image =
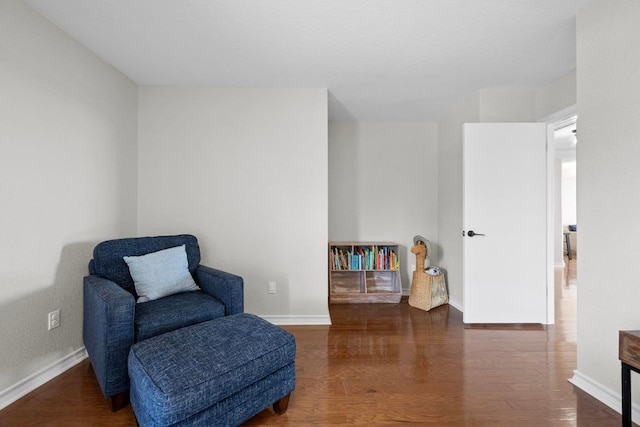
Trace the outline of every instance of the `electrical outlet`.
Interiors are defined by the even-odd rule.
[[[271,294],[275,294],[276,292],[276,282],[274,281],[270,281],[268,284],[268,293]]]
[[[54,311],[49,313],[48,316],[48,330],[51,330],[60,326],[60,310],[56,310]]]

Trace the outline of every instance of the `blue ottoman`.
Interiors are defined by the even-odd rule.
[[[140,426],[237,426],[272,404],[275,411],[280,414],[286,411],[290,393],[295,389],[295,359],[296,349],[295,338],[289,333],[254,315],[243,313],[213,320],[166,333],[135,344],[131,348],[128,360],[131,404]]]

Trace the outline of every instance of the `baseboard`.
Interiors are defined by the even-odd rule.
[[[257,315],[261,318],[268,321],[273,324],[278,325],[331,325],[331,319],[329,315]],[[463,311],[461,302],[450,298],[448,304],[462,312]]]
[[[621,394],[614,391],[606,387],[589,377],[574,369],[572,378],[568,379],[570,383],[587,393],[619,413],[621,413]],[[633,422],[638,423],[640,420],[640,406],[632,402],[632,418]]]
[[[464,311],[462,302],[454,299],[453,300],[450,296],[449,301],[449,305],[457,309],[462,312]]]
[[[278,325],[331,325],[331,319],[329,315],[257,315],[273,324]]]
[[[85,359],[88,355],[84,346],[79,349],[42,369],[33,374],[10,387],[0,392],[0,410],[4,408],[47,382],[56,377]]]

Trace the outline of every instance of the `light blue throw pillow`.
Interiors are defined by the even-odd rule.
[[[138,303],[150,301],[181,292],[199,290],[189,271],[185,245],[183,245],[139,256],[127,256],[123,257],[129,268],[130,274],[134,281],[135,288],[138,295]]]

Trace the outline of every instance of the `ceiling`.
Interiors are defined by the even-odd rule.
[[[576,67],[575,13],[591,0],[25,0],[32,6],[77,40],[139,85],[302,88],[329,88],[329,120],[363,120],[382,121],[437,120],[480,88],[539,88]]]

